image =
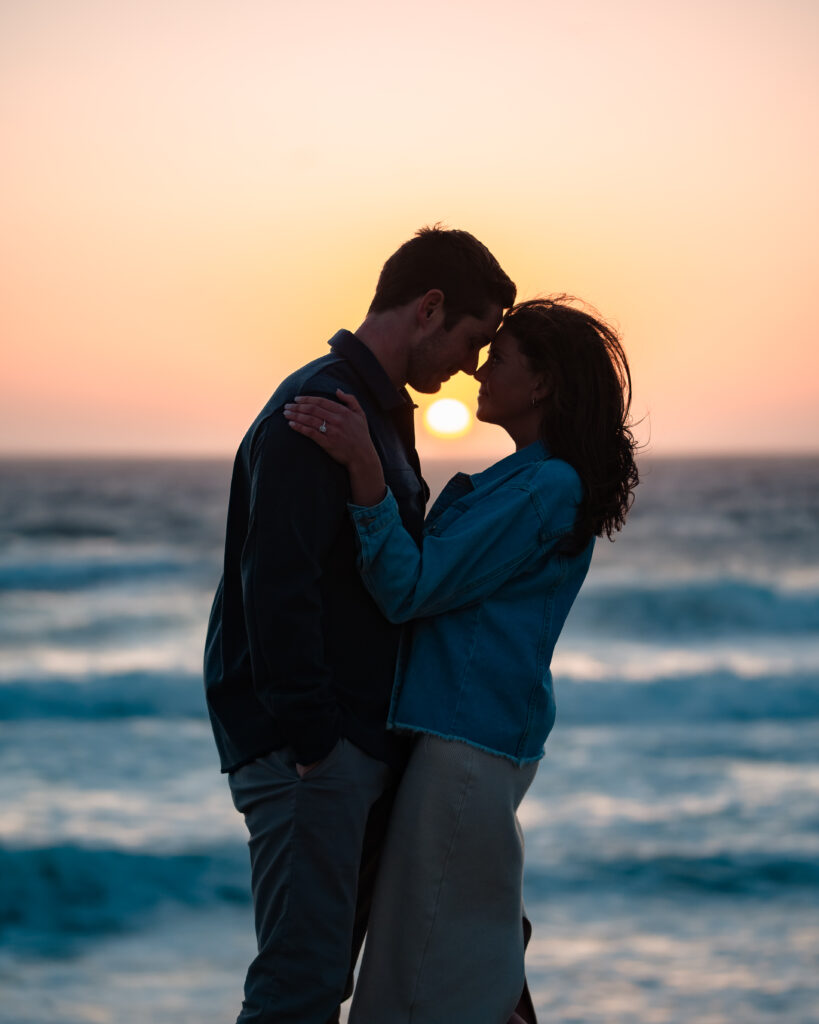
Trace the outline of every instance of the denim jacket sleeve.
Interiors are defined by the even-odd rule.
[[[359,568],[364,582],[385,616],[395,623],[437,614],[481,600],[526,566],[531,557],[543,554],[572,528],[578,496],[577,488],[564,479],[548,489],[509,485],[497,489],[465,511],[440,535],[426,533],[420,551],[402,526],[394,497],[389,491],[381,503],[373,507],[349,506],[359,541]]]

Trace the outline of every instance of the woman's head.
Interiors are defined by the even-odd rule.
[[[540,404],[547,393],[546,377],[535,369],[510,330],[500,329],[492,340],[485,361],[474,374],[480,385],[476,415],[477,419],[504,427],[519,448],[539,438]]]
[[[578,307],[569,296],[523,302],[509,310],[501,326],[501,334],[513,338],[539,389],[533,396],[539,413],[539,434],[552,455],[570,463],[585,485],[585,498],[579,510],[575,534],[577,546],[584,546],[593,535],[610,535],[623,526],[639,478],[634,459],[636,447],[628,419],[631,400],[631,381],[628,363],[616,331],[590,312]]]

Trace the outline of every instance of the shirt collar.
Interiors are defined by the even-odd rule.
[[[406,406],[414,408],[414,404],[405,388],[397,389],[375,356],[357,336],[348,330],[339,330],[328,343],[335,353],[350,362],[376,399],[383,410],[387,411]]]
[[[530,444],[495,463],[487,469],[479,473],[470,475],[475,487],[484,486],[517,471],[527,464],[551,458],[549,451],[543,443],[539,440]]]

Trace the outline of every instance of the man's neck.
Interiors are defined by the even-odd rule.
[[[372,352],[396,388],[401,389],[407,383],[408,361],[408,335],[405,311],[399,309],[376,314],[370,314],[354,333],[359,340]]]

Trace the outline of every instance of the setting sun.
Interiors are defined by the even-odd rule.
[[[472,425],[472,415],[466,405],[457,399],[443,398],[432,403],[424,412],[424,423],[428,431],[436,437],[453,438],[461,437],[469,431]]]

